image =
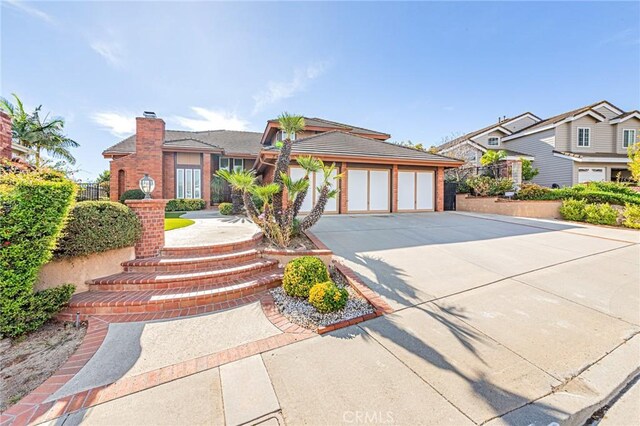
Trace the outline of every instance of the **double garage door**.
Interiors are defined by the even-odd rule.
[[[390,170],[366,169],[348,169],[347,183],[348,189],[348,199],[347,203],[348,213],[362,213],[389,212],[391,208],[391,187]],[[425,211],[434,210],[434,171],[398,171],[398,211]]]
[[[578,183],[594,182],[605,181],[606,179],[605,168],[578,168]]]

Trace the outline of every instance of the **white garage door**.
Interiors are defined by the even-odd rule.
[[[390,174],[389,170],[381,170],[349,169],[347,177],[348,197],[347,207],[349,212],[390,212],[390,199],[389,180]]]
[[[605,181],[605,168],[578,168],[578,182],[581,183],[596,181]]]
[[[316,173],[312,173],[309,177],[310,183],[302,206],[299,213],[309,213],[319,198],[319,192],[317,189],[323,182],[324,173],[321,171]],[[302,178],[306,175],[304,169],[297,167],[290,167],[290,175],[292,179],[297,180]],[[325,213],[337,213],[337,201],[335,197],[327,201],[325,208]],[[337,172],[335,169],[331,175],[335,176]],[[335,189],[336,182],[333,180],[333,186]]]
[[[434,188],[434,172],[430,171],[426,172],[406,171],[400,171],[398,174],[398,211],[425,211],[434,210],[434,197],[435,193]]]

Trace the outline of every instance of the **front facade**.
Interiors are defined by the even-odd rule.
[[[530,113],[526,113],[509,120],[507,124],[525,124],[519,117],[526,117],[531,121],[525,126],[518,125],[510,129],[501,122],[442,145],[438,149],[439,153],[472,162],[477,162],[485,149],[505,150],[510,158],[523,157],[533,161],[533,166],[539,169],[539,174],[531,181],[544,186],[568,186],[589,181],[609,181],[628,178],[627,163],[627,148],[637,141],[640,134],[640,112],[636,111],[625,112],[605,100],[587,106],[542,120]],[[489,143],[483,143],[487,137],[493,137]]]
[[[165,123],[150,112],[136,120],[136,134],[105,150],[102,155],[111,160],[111,198],[116,201],[126,190],[138,188],[138,181],[147,172],[157,183],[151,197],[158,198],[203,198],[209,206],[231,199],[228,185],[214,174],[220,169],[253,169],[264,183],[273,179],[275,160],[278,154],[276,141],[287,138],[279,128],[277,119],[268,121],[264,133],[227,131],[190,132],[165,130]],[[311,155],[337,166],[336,172],[344,175],[339,184],[340,195],[334,200],[330,200],[325,211],[329,213],[377,213],[407,211],[443,211],[444,197],[444,169],[458,166],[463,163],[454,159],[388,143],[389,134],[317,118],[305,118],[305,130],[289,137],[294,140],[290,173],[295,178],[303,177],[304,173],[294,160],[299,155]],[[317,199],[316,188],[323,176],[313,176],[302,212],[310,211]]]

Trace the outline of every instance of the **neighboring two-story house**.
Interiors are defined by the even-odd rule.
[[[197,132],[165,130],[165,123],[152,112],[136,119],[136,133],[104,151],[103,156],[110,160],[111,180],[111,198],[116,201],[126,190],[138,188],[138,181],[146,172],[156,181],[153,198],[203,198],[209,206],[231,199],[228,185],[215,175],[218,169],[252,169],[263,182],[272,181],[278,152],[275,142],[289,137],[293,140],[290,173],[295,179],[305,175],[296,163],[297,156],[310,155],[336,165],[336,173],[341,173],[338,198],[329,202],[325,211],[331,214],[444,210],[444,169],[459,167],[462,161],[387,142],[390,134],[317,118],[305,118],[305,129],[295,135],[284,135],[277,120],[269,120],[263,133],[218,130]],[[312,175],[307,197],[300,212],[310,211],[317,198],[317,187],[324,176]]]
[[[439,153],[472,162],[488,149],[505,150],[509,158],[523,157],[532,160],[539,173],[532,181],[545,186],[570,186],[577,183],[592,181],[608,181],[627,178],[627,148],[635,142],[640,134],[640,112],[636,111],[625,112],[607,101],[602,101],[542,120],[530,113],[526,113],[512,119],[505,120],[442,145],[438,149]],[[525,126],[517,126],[524,121],[520,117],[525,117],[532,122]]]

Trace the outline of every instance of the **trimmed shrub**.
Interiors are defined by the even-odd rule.
[[[75,197],[77,187],[72,182],[54,173],[42,172],[17,174],[0,174],[0,336],[15,337],[38,328],[62,306],[67,302],[73,290],[72,286],[53,289],[34,294],[33,287],[41,267],[50,260],[56,240],[60,234]]]
[[[497,178],[499,179],[494,179],[490,186],[489,195],[502,196],[507,192],[513,190],[514,184],[512,180],[508,178]]]
[[[203,199],[172,199],[167,202],[167,204],[164,210],[169,212],[174,211],[190,211],[201,210],[205,208],[206,204]]]
[[[585,200],[568,199],[563,202],[560,208],[560,212],[563,218],[567,220],[578,221],[584,221],[586,215],[585,208],[587,204]]]
[[[630,204],[626,204],[622,214],[624,219],[622,223],[625,227],[636,229],[640,229],[640,206]]]
[[[220,203],[218,209],[219,207],[219,210],[220,214],[225,215],[229,215],[231,214],[233,210],[233,205],[230,203],[225,203],[227,202],[223,203]]]
[[[474,195],[482,197],[489,195],[491,190],[493,178],[486,176],[473,176],[475,177],[470,177],[467,181],[469,187]]]
[[[144,199],[145,195],[143,191],[139,189],[132,189],[126,191],[122,194],[120,198],[120,202],[123,203],[127,200],[131,200]]]
[[[139,220],[134,212],[128,207],[119,203],[107,201],[87,201],[78,204],[73,208],[54,253],[55,257],[65,257],[82,256],[134,245],[141,236],[142,228]]]
[[[599,191],[615,193],[633,196],[638,196],[638,193],[632,189],[627,185],[622,183],[614,182],[603,181],[601,182],[590,182],[580,186],[584,186],[586,189],[594,191]]]
[[[617,210],[608,204],[587,204],[584,209],[585,215],[585,221],[589,223],[595,224],[610,225],[617,225],[617,220],[618,214]]]
[[[541,186],[537,184],[529,183],[523,183],[520,188],[520,189],[516,194],[515,198],[521,200],[540,200],[545,198],[552,191],[550,188]]]
[[[308,298],[311,287],[318,283],[329,281],[329,274],[326,266],[319,258],[311,256],[301,256],[289,262],[285,267],[283,279],[283,288],[286,293],[291,296]]]
[[[337,287],[336,284],[331,281],[325,281],[327,282],[317,283],[310,289],[308,301],[313,306],[320,312],[324,313],[333,312],[343,309],[346,304],[348,297],[348,293],[345,289]]]

